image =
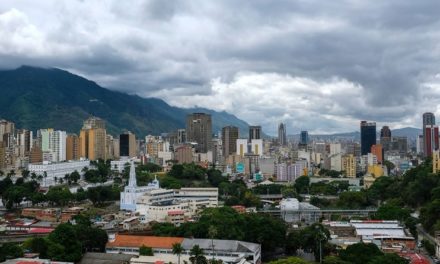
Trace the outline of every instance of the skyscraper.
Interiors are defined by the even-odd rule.
[[[439,127],[434,125],[426,125],[424,129],[424,156],[427,157],[431,157],[433,152],[439,149]]]
[[[80,132],[80,156],[86,158],[90,160],[106,159],[106,138],[105,121],[99,118],[95,117],[91,117],[84,122],[83,127]]]
[[[281,146],[285,146],[287,145],[286,128],[285,124],[281,123],[280,122],[278,129],[278,139],[279,143]]]
[[[390,149],[391,137],[391,131],[389,127],[387,126],[383,126],[380,132],[380,143],[382,146],[384,151],[388,151]]]
[[[309,142],[309,138],[308,131],[301,131],[300,136],[300,145],[306,146]]]
[[[236,148],[236,142],[239,137],[239,131],[238,127],[232,126],[227,126],[222,128],[222,144],[223,148],[222,151],[223,157],[227,158],[230,155],[236,153],[237,149]]]
[[[23,156],[28,156],[32,147],[33,141],[33,132],[29,130],[23,129],[19,129],[17,132],[17,143],[19,151],[19,156],[25,157]]]
[[[361,155],[366,155],[371,152],[371,147],[376,144],[376,123],[374,122],[361,121],[360,125],[361,135]]]
[[[130,132],[127,132],[119,135],[119,152],[120,156],[132,157],[136,157],[136,139],[134,134]]]
[[[68,134],[66,138],[66,160],[77,160],[80,158],[79,153],[79,148],[80,146],[79,141],[79,137],[75,134]]]
[[[261,126],[249,126],[249,142],[253,139],[261,139]]]
[[[435,125],[435,117],[433,113],[427,112],[423,114],[423,152],[425,157],[430,156],[430,154],[428,153],[432,152],[432,148],[426,145],[430,144],[432,147],[432,135],[427,135],[427,131],[426,128],[427,126],[431,127]],[[427,140],[428,136],[430,138]]]
[[[186,132],[187,142],[193,142],[198,144],[194,147],[196,151],[202,153],[207,153],[211,149],[212,135],[212,124],[211,115],[204,113],[194,113],[187,116],[186,128]]]

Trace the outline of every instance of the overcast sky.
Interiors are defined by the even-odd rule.
[[[0,0],[0,68],[13,68],[24,64],[38,66],[63,68],[91,79],[108,88],[148,97],[158,97],[175,106],[186,107],[198,106],[227,111],[252,124],[261,124],[266,133],[275,134],[278,122],[286,122],[289,135],[303,129],[313,132],[327,133],[359,130],[359,119],[377,121],[379,126],[387,124],[392,127],[421,126],[421,113],[432,110],[440,119],[440,0],[368,0],[324,1],[320,0],[262,1],[257,0],[241,1],[163,1],[124,1]]]

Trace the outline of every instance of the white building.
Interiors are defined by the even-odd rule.
[[[157,189],[148,191],[138,198],[136,206],[136,211],[140,213],[144,217],[147,222],[154,221],[163,222],[167,222],[170,212],[180,212],[188,219],[193,217],[206,208],[218,206],[218,188],[182,188],[180,189],[171,190],[163,189]]]
[[[241,155],[239,156],[244,157],[245,154],[248,153],[248,139],[237,139],[236,141],[236,145],[237,155]]]
[[[45,171],[47,173],[47,177],[42,180],[42,186],[46,187],[56,185],[55,178],[59,179],[60,178],[64,178],[65,175],[76,171],[82,175],[82,171],[84,167],[90,167],[90,160],[80,160],[78,161],[73,161],[54,163],[46,162],[35,164],[29,164],[28,169],[30,173],[34,173],[38,175],[44,175]]]
[[[133,160],[131,163],[129,179],[129,182],[127,186],[125,186],[124,191],[120,195],[120,210],[136,211],[136,202],[138,198],[149,191],[159,189],[159,182],[156,178],[152,183],[150,183],[146,186],[138,187],[137,184],[135,168]]]
[[[66,141],[67,133],[64,131],[58,131],[60,130],[55,131],[52,129],[40,129],[38,132],[38,136],[40,140],[43,154],[43,161],[60,162],[66,160]]]
[[[251,152],[256,155],[259,155],[261,157],[263,154],[263,140],[261,139],[252,139],[251,142]]]

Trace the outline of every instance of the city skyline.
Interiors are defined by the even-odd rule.
[[[392,128],[407,127],[420,127],[419,115],[430,110],[436,115],[440,114],[437,106],[439,78],[436,56],[439,36],[435,34],[439,21],[434,10],[438,10],[440,3],[435,1],[403,3],[399,2],[376,4],[363,1],[353,1],[324,4],[314,1],[296,3],[232,2],[215,3],[202,1],[171,2],[149,1],[122,4],[118,1],[99,3],[71,1],[47,1],[35,3],[3,1],[0,5],[0,26],[4,29],[0,35],[0,68],[9,69],[24,65],[62,68],[87,77],[108,88],[147,97],[161,98],[172,105],[183,107],[199,106],[232,113],[251,124],[261,124],[266,133],[276,135],[278,122],[285,122],[290,131],[308,130],[312,133],[329,133],[350,131],[357,126],[359,120],[375,120],[379,126],[386,124]]]

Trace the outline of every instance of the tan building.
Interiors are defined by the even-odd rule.
[[[80,157],[86,158],[90,160],[106,159],[106,136],[105,123],[102,119],[95,117],[91,117],[85,121],[80,133]]]
[[[3,142],[0,141],[0,170],[5,168],[6,166],[6,146],[5,148]]]
[[[193,162],[193,147],[192,149],[191,145],[181,145],[175,149],[175,160],[180,164]]]
[[[342,159],[342,170],[345,171],[346,176],[350,178],[355,178],[356,176],[356,157],[352,154],[348,154],[350,155],[345,155]]]
[[[75,134],[68,134],[66,138],[66,160],[79,160],[80,156],[79,149],[80,145],[79,141],[79,137]]]
[[[437,150],[432,153],[432,161],[433,167],[432,169],[433,173],[438,173],[440,170],[440,150]]]
[[[41,148],[38,146],[33,146],[30,153],[30,163],[41,163],[43,160],[43,154]]]

